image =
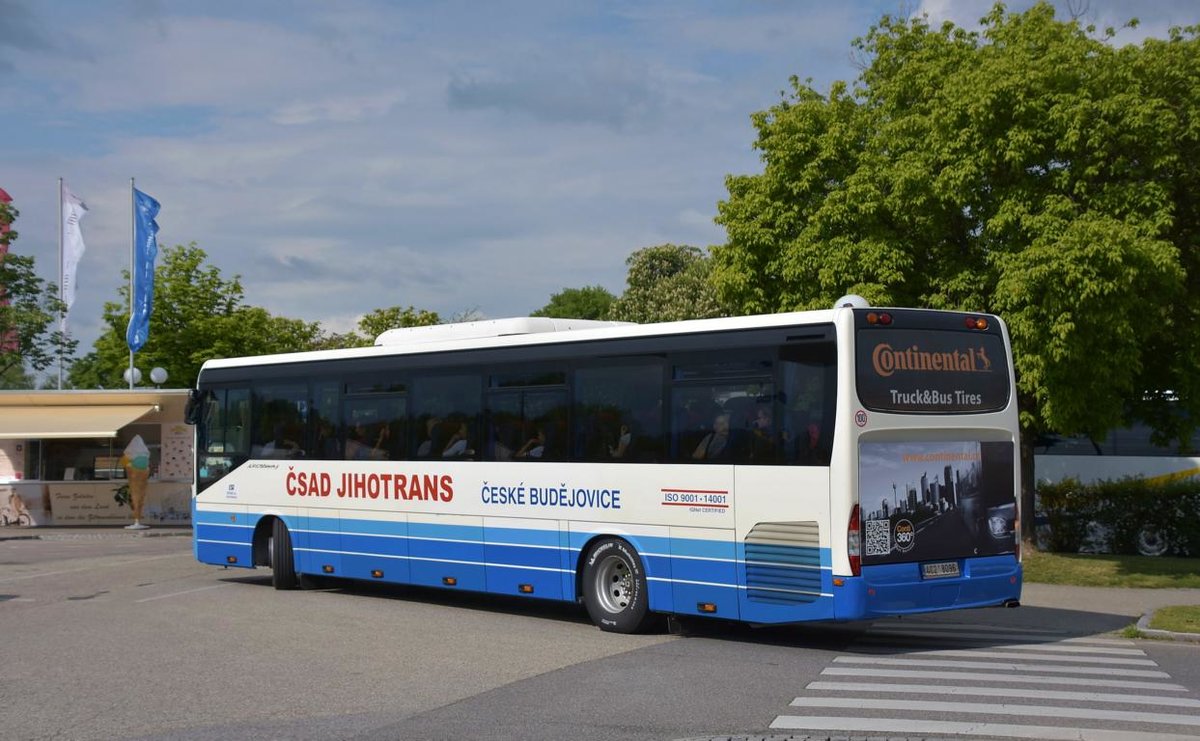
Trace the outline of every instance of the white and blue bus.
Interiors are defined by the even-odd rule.
[[[764,624],[841,620],[1017,603],[1021,588],[1018,516],[1018,421],[1008,337],[1002,321],[991,315],[846,305],[834,310],[642,325],[531,318],[390,330],[373,347],[208,361],[200,372],[188,418],[197,426],[193,548],[198,561],[225,567],[269,567],[275,587],[291,588],[320,576],[582,602],[598,627],[619,633],[642,630],[655,615],[707,616]]]

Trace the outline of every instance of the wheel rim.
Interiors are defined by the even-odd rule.
[[[622,558],[615,556],[609,556],[603,560],[597,569],[593,591],[601,607],[609,613],[620,613],[628,609],[633,593],[634,577],[626,562]]]

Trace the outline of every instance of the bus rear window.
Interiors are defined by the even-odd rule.
[[[999,333],[940,329],[913,329],[897,327],[859,328],[856,340],[857,369],[856,377],[859,399],[866,408],[877,411],[932,414],[989,412],[1003,409],[1009,403],[1009,379],[1007,358],[1003,338]]]

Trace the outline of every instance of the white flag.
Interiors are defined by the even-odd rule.
[[[63,181],[62,186],[62,299],[66,306],[68,313],[75,299],[75,282],[77,267],[85,251],[85,247],[80,227],[80,221],[88,210],[84,202],[69,189]]]

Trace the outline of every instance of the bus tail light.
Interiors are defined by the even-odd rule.
[[[860,507],[856,503],[852,509],[848,525],[847,536],[847,552],[851,569],[852,575],[858,577],[861,573],[861,538]]]

